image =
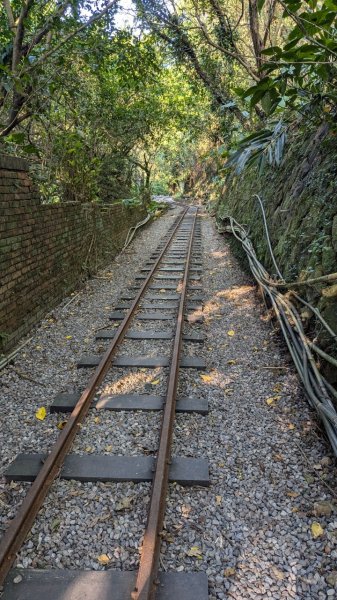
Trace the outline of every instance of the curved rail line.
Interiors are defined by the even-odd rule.
[[[85,419],[94,396],[111,366],[112,361],[128,330],[135,313],[156,272],[175,239],[179,230],[183,232],[181,239],[186,241],[186,255],[183,275],[180,284],[180,295],[170,363],[166,396],[164,403],[160,438],[152,484],[152,491],[139,568],[135,585],[131,594],[132,600],[154,600],[157,591],[161,533],[163,527],[171,452],[172,439],[181,352],[184,317],[197,215],[197,209],[184,208],[168,231],[158,249],[159,253],[139,289],[107,350],[103,356],[75,406],[66,424],[39,471],[14,519],[5,534],[0,547],[0,585],[4,582],[16,557],[34,521],[53,482],[60,472],[81,423]]]

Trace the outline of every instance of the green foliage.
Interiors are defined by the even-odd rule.
[[[249,0],[243,4],[234,0],[182,0],[178,4],[165,0],[135,0],[138,16],[138,28],[118,30],[115,20],[117,6],[114,2],[95,3],[95,13],[88,0],[73,0],[70,4],[52,0],[46,4],[33,0],[25,4],[15,1],[0,4],[0,138],[3,152],[27,156],[34,165],[35,178],[46,202],[111,202],[120,198],[133,198],[149,205],[152,193],[182,196],[194,189],[202,190],[208,180],[220,189],[223,184],[223,156],[229,157],[225,167],[235,167],[237,173],[252,164],[278,166],[282,159],[286,137],[286,127],[301,116],[303,124],[336,118],[337,0],[267,0]]]
[[[141,206],[141,202],[139,198],[138,198],[132,197],[134,198],[130,198],[122,199],[122,205],[126,208],[132,208]]]
[[[249,99],[252,108],[260,103],[267,116],[271,115],[276,112],[281,112],[286,108],[317,119],[321,118],[323,110],[327,118],[335,115],[337,96],[336,86],[337,82],[336,60],[337,54],[337,2],[333,0],[326,0],[322,3],[293,0],[284,0],[285,9],[281,18],[296,24],[290,30],[282,45],[272,46],[262,51],[264,61],[261,69],[264,75],[258,83],[243,90],[239,90],[239,94],[242,99]]]
[[[232,154],[225,164],[225,168],[235,167],[236,173],[240,174],[244,168],[253,165],[258,165],[260,174],[262,173],[266,164],[273,166],[278,166],[281,164],[286,138],[286,126],[280,121],[275,124],[274,128],[270,128],[257,131],[242,139],[238,144],[238,149]]]

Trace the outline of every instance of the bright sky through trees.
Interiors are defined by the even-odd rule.
[[[28,155],[35,166],[42,190],[50,202],[64,196],[81,202],[99,201],[103,172],[110,177],[109,189],[113,198],[148,197],[153,186],[182,191],[191,184],[191,173],[207,168],[218,181],[223,181],[225,163],[242,170],[257,160],[262,167],[267,162],[276,166],[281,162],[288,127],[292,122],[317,123],[324,118],[333,121],[336,110],[337,0],[323,0],[319,3],[296,0],[184,0],[137,0],[137,12],[130,0],[88,2],[84,0],[51,0],[46,3],[35,0],[23,4],[9,0],[0,4],[0,141],[5,153]]]

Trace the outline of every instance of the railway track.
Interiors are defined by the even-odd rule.
[[[191,321],[191,311],[202,305],[201,286],[201,231],[196,208],[184,208],[166,234],[155,252],[136,278],[134,294],[127,292],[110,316],[118,328],[114,327],[99,331],[96,338],[110,342],[108,348],[102,356],[85,356],[78,362],[78,367],[95,369],[83,393],[58,394],[50,408],[51,412],[70,413],[66,424],[49,454],[19,454],[8,467],[5,476],[8,481],[32,481],[31,486],[16,516],[7,529],[0,547],[0,580],[4,585],[3,600],[76,600],[80,599],[119,600],[168,600],[175,597],[187,600],[206,600],[208,593],[207,577],[205,573],[159,572],[160,547],[169,481],[175,481],[183,485],[209,485],[208,464],[206,460],[171,456],[175,411],[207,413],[207,403],[197,398],[184,398],[177,396],[180,369],[204,369],[206,365],[196,356],[183,356],[184,341],[199,344],[204,338],[198,331],[185,331],[184,324]],[[36,570],[21,570],[18,583],[18,570],[11,569],[16,557],[56,477],[82,481],[114,481],[153,482],[138,572],[112,570],[100,571]],[[71,446],[91,406],[101,410],[161,411],[161,428],[156,457],[144,456],[81,455],[70,453]],[[157,368],[167,368],[166,396],[128,394],[96,397],[98,391],[111,369],[128,368]],[[148,340],[155,345],[157,340],[166,340],[171,345],[169,356],[129,356],[121,352],[124,340]],[[157,322],[166,326],[155,328],[149,326]]]

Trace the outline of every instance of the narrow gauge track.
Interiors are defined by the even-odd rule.
[[[80,598],[106,600],[167,600],[176,597],[186,600],[204,600],[208,597],[206,573],[158,573],[161,535],[163,527],[168,481],[176,481],[184,485],[209,485],[208,461],[188,458],[171,458],[171,450],[175,411],[207,413],[207,407],[197,399],[185,398],[176,399],[180,367],[202,369],[206,366],[198,357],[184,357],[181,352],[183,341],[200,342],[204,339],[197,333],[183,333],[184,321],[188,320],[188,310],[195,307],[200,297],[187,298],[190,291],[201,291],[200,285],[189,286],[193,279],[200,280],[201,264],[200,260],[201,234],[196,208],[184,208],[171,227],[153,255],[136,279],[141,284],[134,298],[126,294],[122,300],[132,300],[130,305],[121,304],[110,319],[122,321],[118,328],[101,331],[97,337],[112,341],[102,357],[85,357],[79,362],[78,367],[96,367],[83,394],[59,394],[49,409],[54,412],[71,412],[68,421],[48,455],[32,454],[20,454],[9,466],[5,474],[7,480],[28,481],[33,482],[16,516],[6,532],[0,547],[0,583],[5,582],[3,600],[76,600]],[[13,582],[18,572],[11,568],[56,476],[83,481],[152,481],[152,490],[138,573],[115,571],[20,570],[20,583]],[[110,368],[119,367],[168,367],[168,381],[165,397],[128,395],[114,396],[103,403],[97,402],[96,407],[112,410],[162,410],[161,430],[156,459],[146,456],[134,457],[68,454],[74,438]],[[171,357],[115,356],[124,339],[172,340]],[[161,320],[173,322],[175,316],[175,331],[131,330],[130,325],[136,319],[147,321]],[[151,306],[156,312],[141,312]],[[171,312],[161,313],[163,307]]]

